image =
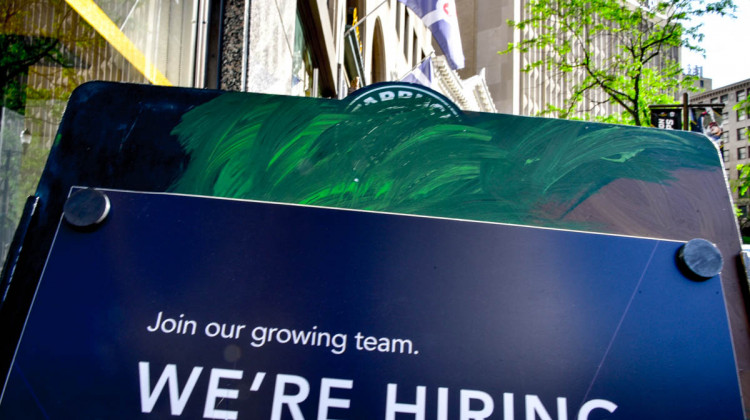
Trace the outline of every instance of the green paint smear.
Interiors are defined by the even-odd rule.
[[[173,131],[191,159],[182,177],[171,186],[171,192],[449,217],[500,222],[574,227],[560,219],[613,180],[623,178],[663,183],[672,181],[671,173],[678,169],[720,170],[718,155],[710,141],[697,141],[694,135],[643,128],[491,114],[471,113],[460,119],[438,119],[423,109],[402,113],[355,114],[343,112],[345,102],[303,98],[227,93],[186,113]]]

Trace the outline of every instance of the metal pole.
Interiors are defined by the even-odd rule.
[[[363,17],[359,19],[357,23],[349,28],[344,34],[344,38],[345,37],[352,31],[365,21],[365,19],[375,12],[380,7],[388,2],[388,0],[384,0],[383,2],[379,4],[371,11]]]
[[[683,130],[685,131],[689,131],[690,129],[689,112],[689,107],[688,100],[689,102],[688,93],[684,91],[683,96],[682,104],[683,110]]]
[[[435,51],[433,50],[417,64],[414,67],[401,77],[400,76],[399,80],[402,80],[412,72],[419,67],[422,63],[435,54]]]

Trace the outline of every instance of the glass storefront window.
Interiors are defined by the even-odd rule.
[[[24,125],[24,116],[8,108],[3,107],[0,111],[0,174],[2,181],[0,185],[0,206],[5,210],[0,221],[0,240],[2,244],[0,251],[5,255],[15,230],[16,220],[13,216],[20,213],[22,209],[17,207],[23,203],[22,198],[18,196],[20,192],[18,182],[12,182],[18,179],[21,167],[24,144],[21,137]]]
[[[138,52],[122,53],[136,68],[141,65],[135,61],[140,60],[139,53],[143,56],[143,69],[139,69],[149,81],[155,84],[193,86],[194,73],[192,65],[195,59],[197,23],[198,9],[194,0],[94,0],[67,0],[71,3],[95,3],[107,17],[85,11],[87,21],[103,35],[109,25],[114,24],[124,37],[115,34],[109,42],[118,49],[133,49]]]
[[[95,80],[187,86],[195,86],[198,14],[209,5],[207,0],[4,0],[0,12],[0,85],[2,92],[0,147],[0,263],[4,261],[7,249],[27,196],[33,195],[51,146],[66,103],[73,90],[82,83]],[[21,131],[30,134],[31,142],[23,147],[19,144]]]

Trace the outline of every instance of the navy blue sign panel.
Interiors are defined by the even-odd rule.
[[[700,282],[685,278],[675,262],[680,242],[413,216],[189,196],[109,191],[111,211],[98,228],[82,230],[63,222],[59,228],[0,403],[1,418],[54,418],[461,419],[730,419],[743,417],[727,320],[719,277]]]

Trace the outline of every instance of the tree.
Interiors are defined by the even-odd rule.
[[[735,188],[739,193],[740,196],[745,196],[750,188],[750,165],[746,164],[740,164],[736,166],[739,171],[739,176]],[[741,101],[734,106],[733,110],[740,112],[744,112],[746,115],[750,115],[750,98],[746,98],[745,100]],[[750,130],[745,130],[745,135],[750,142]]]
[[[521,53],[542,52],[526,56],[535,58],[522,69],[527,72],[539,68],[565,80],[569,93],[562,106],[548,105],[542,113],[555,115],[561,118],[588,116],[596,107],[606,104],[617,106],[621,113],[598,119],[614,122],[649,125],[648,104],[673,102],[674,92],[691,87],[695,77],[683,77],[677,58],[680,46],[697,52],[704,52],[699,44],[703,37],[699,25],[691,26],[691,19],[708,14],[731,16],[736,7],[732,0],[664,0],[656,2],[641,1],[640,5],[623,0],[531,0],[526,7],[526,18],[519,21],[508,21],[509,25],[521,31],[522,41],[510,45],[501,54],[517,51]]]
[[[73,11],[60,0],[5,0],[0,7],[0,85],[3,95],[2,105],[23,114],[28,87],[25,82],[25,78],[31,66],[41,63],[69,68],[74,65],[73,60],[66,53],[63,40],[76,42],[63,31],[63,23]],[[42,9],[54,16],[52,21],[58,23],[49,27],[37,27],[27,24],[32,14]]]
[[[2,247],[9,243],[24,206],[26,197],[33,194],[44,166],[52,139],[43,136],[42,126],[55,124],[50,99],[66,100],[79,82],[78,74],[85,63],[76,53],[102,47],[104,43],[87,23],[80,18],[65,0],[1,0],[0,5],[0,92],[2,96],[0,106],[7,109],[3,111],[4,138],[0,142],[0,228],[0,265],[5,256]],[[19,134],[22,128],[29,129],[33,136],[31,145],[21,149]],[[20,126],[10,122],[20,117]],[[45,106],[34,105],[45,101]]]

